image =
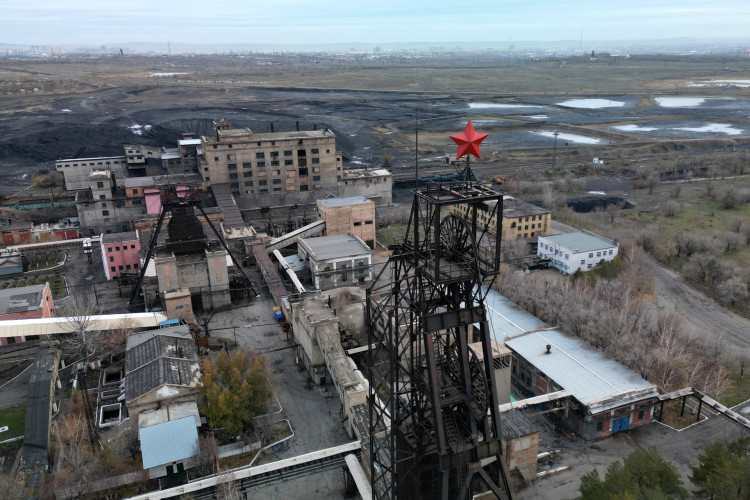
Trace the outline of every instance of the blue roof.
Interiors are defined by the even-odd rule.
[[[351,197],[337,198],[333,198],[318,200],[321,204],[327,207],[337,207],[367,203],[372,203],[369,199],[363,196],[353,196]]]
[[[186,417],[139,429],[139,433],[143,462],[143,468],[147,469],[192,457],[198,453],[198,436],[195,417],[191,416]]]
[[[614,360],[582,339],[567,335],[543,322],[494,290],[489,290],[485,300],[492,338],[503,343],[557,383],[562,389],[571,390],[575,398],[595,413],[623,405],[628,402],[658,395],[656,387],[625,366]],[[546,354],[546,344],[551,346],[550,354]]]

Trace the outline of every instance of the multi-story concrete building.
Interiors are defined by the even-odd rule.
[[[80,190],[90,188],[90,174],[96,169],[107,169],[119,180],[124,179],[128,174],[127,161],[126,156],[113,156],[111,157],[81,158],[77,159],[63,159],[55,161],[55,167],[57,171],[62,173],[67,190]]]
[[[123,273],[136,273],[140,271],[140,244],[138,231],[126,232],[107,234],[103,234],[100,240],[101,244],[102,260],[105,273],[108,280],[116,278]]]
[[[0,290],[0,321],[25,319],[54,318],[54,304],[49,283],[44,284]],[[1,345],[39,339],[38,335],[30,335],[23,337],[14,337],[0,338]]]
[[[310,269],[313,283],[316,289],[323,290],[356,284],[362,284],[371,280],[371,251],[365,243],[354,235],[348,234],[304,239],[298,240],[298,254],[301,260],[305,261]]]
[[[326,224],[323,236],[329,236],[351,233],[366,243],[370,249],[374,249],[376,241],[375,204],[363,196],[356,196],[344,198],[330,198],[317,201],[317,211],[319,219],[324,220]]]
[[[368,169],[347,169],[342,172],[339,181],[338,192],[340,196],[364,196],[372,200],[376,206],[384,206],[391,205],[392,201],[392,175],[387,169],[381,168]]]
[[[504,239],[528,239],[549,234],[551,222],[551,215],[550,211],[536,205],[504,195],[503,202],[503,209],[502,232]],[[496,201],[478,208],[477,217],[479,222],[487,225],[489,231],[495,233],[497,229],[497,220],[495,208]],[[465,218],[471,218],[470,205],[458,205],[450,207],[451,211]]]
[[[215,135],[201,137],[202,156],[198,156],[198,165],[206,187],[216,184],[229,184],[233,195],[257,195],[312,191],[321,189],[335,191],[341,170],[342,156],[336,151],[335,134],[328,129],[320,130],[255,134],[249,128],[233,129],[228,122],[215,122]]]
[[[115,233],[129,230],[129,220],[140,218],[146,213],[144,199],[140,197],[127,196],[125,188],[119,187],[115,175],[108,169],[94,170],[89,174],[89,188],[76,192],[76,206],[79,215],[81,230],[84,235],[92,235],[104,233]]]
[[[587,271],[602,261],[612,261],[618,254],[619,244],[608,239],[587,231],[569,233],[543,237],[539,238],[537,254],[541,258],[550,259],[555,267],[563,273],[572,274],[578,270]]]

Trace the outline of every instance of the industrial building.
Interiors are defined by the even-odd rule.
[[[374,202],[363,196],[355,196],[343,198],[330,198],[317,201],[317,212],[319,219],[325,221],[325,228],[323,236],[329,236],[347,234],[351,233],[366,243],[370,249],[374,249],[376,241],[375,206]]]
[[[329,130],[298,131],[256,134],[248,128],[232,129],[229,122],[215,122],[215,135],[200,138],[203,155],[197,158],[205,189],[214,184],[229,184],[233,195],[259,195],[278,193],[323,190],[335,191],[342,166],[342,155],[336,151],[335,134]]]
[[[107,280],[116,279],[121,273],[137,273],[140,269],[140,244],[138,231],[125,232],[106,234],[101,235],[100,244],[102,255],[102,262]]]
[[[351,234],[302,239],[298,241],[298,254],[301,260],[307,263],[311,273],[311,278],[315,288],[321,290],[366,283],[372,279],[371,266],[371,251],[363,241]]]
[[[528,239],[549,234],[551,222],[551,212],[534,204],[508,196],[503,196],[502,207],[502,233],[504,239]],[[477,216],[478,223],[486,226],[488,230],[493,233],[497,232],[497,211],[495,207],[495,201],[478,205]],[[464,218],[472,217],[473,205],[457,205],[450,207],[452,212]]]
[[[187,325],[148,331],[128,335],[126,341],[125,364],[125,402],[129,416],[134,417],[143,411],[156,409],[168,403],[196,402],[197,398],[196,386],[200,376],[200,369],[195,342]]]
[[[90,176],[93,171],[97,169],[102,170],[107,169],[119,180],[125,179],[128,175],[126,155],[120,156],[85,158],[62,159],[55,162],[56,171],[62,173],[65,181],[67,191],[83,190],[90,188]]]
[[[537,253],[539,258],[551,260],[554,267],[566,274],[571,274],[579,270],[588,271],[602,261],[612,261],[618,254],[619,244],[603,237],[587,231],[568,233],[550,236],[539,237]]]
[[[118,181],[115,173],[108,169],[95,169],[90,172],[87,189],[82,188],[76,194],[76,207],[84,234],[91,236],[96,234],[121,232],[129,230],[129,220],[141,217],[145,212],[145,207],[142,198],[134,198],[126,195],[126,191]]]
[[[601,439],[617,432],[652,422],[654,407],[658,399],[657,387],[579,338],[567,335],[549,326],[531,314],[521,309],[494,290],[488,290],[486,302],[490,315],[494,340],[503,342],[513,353],[512,373],[514,383],[530,397],[567,390],[572,392],[573,405],[568,406],[561,414],[561,424],[587,440]]]
[[[15,288],[0,289],[0,321],[46,318],[54,317],[54,304],[49,283]],[[0,337],[0,346],[30,340],[39,340],[39,334],[32,335]]]

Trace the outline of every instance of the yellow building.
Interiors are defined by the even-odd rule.
[[[507,196],[503,200],[503,210],[502,233],[504,239],[525,239],[548,235],[550,230],[551,214],[549,210],[530,203]],[[485,207],[480,207],[477,214],[477,219],[479,223],[487,225],[487,230],[496,234],[497,228],[497,219],[494,204],[489,204]],[[452,212],[465,218],[469,217],[469,211],[470,205],[457,205],[449,207]]]

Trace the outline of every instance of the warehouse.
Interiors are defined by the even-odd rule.
[[[516,387],[522,389],[525,396],[535,396],[565,390],[572,391],[573,404],[562,411],[561,423],[587,440],[601,439],[617,432],[652,422],[654,410],[658,395],[657,387],[579,338],[567,335],[549,326],[491,289],[486,300],[493,337],[502,342],[513,352],[512,379]]]
[[[603,237],[587,231],[568,233],[544,237],[540,236],[538,242],[538,257],[545,259],[550,259],[557,269],[566,274],[572,274],[578,270],[587,271],[591,269],[602,261],[612,261],[618,254],[619,244]]]

